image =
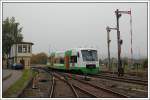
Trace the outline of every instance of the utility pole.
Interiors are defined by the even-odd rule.
[[[106,27],[107,33],[107,38],[108,50],[108,62],[109,72],[111,68],[110,59],[110,41],[111,43],[110,36],[110,31],[113,30],[117,30],[117,28],[111,28],[108,26]]]

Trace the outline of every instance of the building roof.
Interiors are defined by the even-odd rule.
[[[19,42],[17,43],[13,43],[16,44],[29,44],[33,45],[33,43],[31,42]]]

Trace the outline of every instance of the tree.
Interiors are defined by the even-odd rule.
[[[2,57],[5,58],[5,55],[7,59],[9,56],[10,50],[12,45],[15,43],[21,42],[23,39],[23,35],[21,34],[22,28],[22,26],[20,29],[19,25],[20,25],[19,23],[15,21],[15,17],[9,18],[8,17],[3,21],[2,26]]]

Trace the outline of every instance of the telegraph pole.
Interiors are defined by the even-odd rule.
[[[117,30],[117,28],[111,28],[108,26],[106,27],[107,33],[107,38],[108,50],[108,66],[110,71],[111,66],[110,61],[110,41],[111,43],[110,36],[110,31],[113,30]]]

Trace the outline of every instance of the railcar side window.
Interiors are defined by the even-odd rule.
[[[80,57],[79,52],[77,54],[78,57]]]
[[[60,64],[64,64],[64,58],[60,58]]]
[[[77,63],[77,56],[71,56],[70,59],[70,63]]]
[[[54,58],[54,63],[57,63],[56,58]]]

